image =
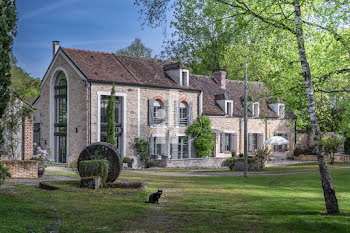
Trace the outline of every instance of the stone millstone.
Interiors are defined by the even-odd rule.
[[[122,161],[123,159],[116,147],[108,143],[104,142],[97,142],[99,143],[94,143],[84,148],[80,154],[78,160],[77,165],[78,163],[78,172],[79,170],[79,165],[80,161],[91,160],[93,156],[97,153],[101,155],[101,157],[109,161],[109,169],[108,173],[107,182],[114,182],[119,176],[121,172],[123,163]]]

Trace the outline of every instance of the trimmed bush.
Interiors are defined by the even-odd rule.
[[[97,176],[101,177],[102,181],[102,185],[105,186],[107,181],[109,167],[109,163],[107,160],[101,159],[103,160],[90,160],[80,161],[79,166],[79,175],[82,177],[90,177]]]
[[[0,165],[0,186],[4,183],[6,178],[9,177],[11,177],[10,172],[9,174],[8,168],[2,166],[1,162]]]
[[[235,166],[235,161],[233,157],[232,158],[228,158],[227,157],[226,162],[230,170],[233,170],[234,164]]]

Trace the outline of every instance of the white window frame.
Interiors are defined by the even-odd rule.
[[[254,118],[258,118],[260,114],[260,103],[259,102],[256,102],[252,103],[252,117]],[[258,105],[258,111],[256,115],[255,111],[255,107],[253,106]]]
[[[189,85],[189,70],[185,69],[180,69],[180,85],[183,86],[188,87]],[[184,78],[183,74],[186,73],[186,75]]]
[[[279,118],[284,119],[285,115],[285,104],[278,104],[277,113]],[[284,109],[283,114],[280,115],[280,107],[283,107]]]
[[[233,101],[231,100],[225,100],[225,112],[226,116],[232,116],[233,114]],[[231,105],[231,109],[230,113],[228,113],[227,104],[229,103]]]

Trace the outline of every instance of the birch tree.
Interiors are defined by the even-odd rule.
[[[347,29],[349,26],[349,6],[346,0],[328,1],[317,0],[311,1],[292,0],[274,1],[270,0],[264,1],[242,0],[137,0],[134,2],[141,7],[140,13],[145,18],[145,23],[151,26],[159,26],[163,22],[167,20],[167,14],[172,13],[176,15],[183,4],[193,7],[192,11],[194,15],[196,10],[200,11],[201,6],[215,3],[219,6],[224,8],[221,20],[230,20],[235,25],[236,33],[240,39],[248,41],[252,39],[254,35],[268,30],[270,34],[279,36],[282,41],[286,37],[291,38],[291,42],[282,46],[291,49],[287,52],[292,53],[295,60],[290,61],[292,65],[300,63],[299,65],[291,68],[298,70],[299,75],[290,80],[295,85],[289,90],[296,89],[302,90],[305,95],[310,124],[315,137],[317,157],[327,212],[329,214],[334,214],[339,213],[338,203],[326,160],[325,159],[323,147],[319,142],[321,138],[321,132],[315,99],[315,85],[312,78],[322,81],[330,79],[338,74],[347,75],[350,71],[348,62],[345,62],[342,67],[337,66],[337,68],[322,74],[318,74],[322,71],[326,71],[327,64],[318,64],[311,67],[308,59],[312,54],[308,53],[306,42],[315,40],[321,35],[323,40],[328,35],[334,40],[341,52],[345,54],[347,61],[349,60],[349,33]],[[345,92],[350,89],[336,87],[332,92]],[[320,86],[316,85],[316,90],[321,92]],[[317,77],[312,77],[312,72],[317,73]],[[276,50],[275,55],[281,51]],[[254,33],[242,33],[245,31]]]

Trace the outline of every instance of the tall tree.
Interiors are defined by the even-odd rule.
[[[33,103],[33,102],[40,94],[40,79],[35,79],[30,76],[30,74],[25,72],[21,67],[15,66],[11,66],[11,84],[10,88],[11,92],[14,92],[20,97],[28,103]]]
[[[115,104],[116,100],[115,93],[115,89],[114,84],[112,88],[111,94],[108,100],[107,111],[107,142],[111,144],[116,146],[117,144],[115,134]]]
[[[332,214],[339,212],[338,204],[328,166],[324,156],[322,144],[318,143],[321,138],[321,132],[319,123],[315,98],[315,87],[312,78],[310,64],[308,60],[308,54],[311,54],[306,45],[308,41],[316,40],[321,36],[323,40],[329,34],[335,42],[338,48],[344,52],[345,56],[349,57],[349,44],[348,35],[343,30],[339,33],[339,28],[348,23],[348,11],[349,7],[346,0],[331,1],[302,1],[298,0],[282,1],[269,0],[262,2],[257,2],[253,0],[179,0],[175,1],[165,0],[135,0],[141,7],[141,12],[149,24],[154,25],[159,25],[162,20],[166,19],[166,14],[171,9],[178,11],[182,5],[187,4],[194,7],[193,9],[205,14],[207,12],[201,10],[201,6],[216,3],[221,7],[224,6],[226,10],[221,20],[230,19],[232,22],[241,33],[237,33],[240,39],[246,41],[250,44],[257,34],[267,32],[268,36],[278,35],[281,40],[285,39],[284,36],[291,41],[273,51],[274,56],[287,52],[289,57],[294,59],[289,61],[289,69],[298,70],[298,75],[289,80],[293,83],[289,90],[297,89],[301,91],[302,100],[306,99],[306,103],[311,127],[315,136],[316,150],[321,178],[322,186],[324,193],[327,213]],[[336,66],[331,70],[324,64],[315,64],[313,70],[316,73],[328,71],[326,73],[317,76],[320,81],[329,79],[335,75],[346,73],[350,71],[347,66],[343,67]],[[345,91],[342,88],[331,91]],[[192,28],[195,32],[197,28]],[[295,65],[299,63],[299,67]]]
[[[11,84],[10,61],[10,57],[12,50],[13,38],[16,34],[16,24],[17,18],[16,5],[14,0],[2,0],[0,3],[0,15],[1,13],[0,21],[0,62],[0,119],[1,119],[5,111],[8,102],[10,98],[10,93],[9,88]],[[0,142],[3,142],[3,138],[2,133],[3,131],[0,125]]]
[[[116,52],[116,54],[121,54],[133,56],[138,57],[151,57],[152,55],[152,49],[145,46],[139,38],[135,38],[135,40],[130,45],[125,48],[121,49]]]

